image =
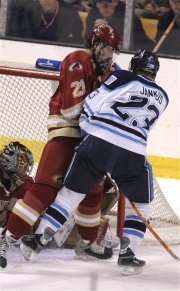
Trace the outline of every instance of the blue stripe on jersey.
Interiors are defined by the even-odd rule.
[[[99,114],[95,116],[101,116],[110,117],[121,121],[122,120],[121,117],[116,116],[113,114],[109,113],[105,114],[107,113],[97,113]],[[89,120],[88,119],[86,115],[81,115],[80,119],[80,123],[84,121],[86,122],[86,121],[91,123],[91,121]],[[147,133],[144,129],[140,128],[138,128],[146,138],[147,140]],[[95,124],[93,121],[92,123]],[[125,126],[124,123],[123,126]],[[81,136],[83,136],[82,133]]]
[[[124,228],[123,231],[124,233],[132,235],[139,237],[143,239],[144,237],[144,232],[141,232],[137,230],[131,229],[127,228],[129,229]]]
[[[96,113],[97,118],[98,116],[102,116],[109,117],[122,121],[123,121],[123,126],[126,126],[124,124],[124,120],[119,116],[115,115],[112,113],[97,113],[99,114]],[[148,135],[147,134],[146,130],[142,128],[139,128],[138,126],[138,130],[136,129],[135,128],[132,130],[136,130],[139,131],[137,130],[141,131],[144,136],[145,134],[146,139]]]
[[[132,128],[128,127],[124,124],[121,124],[116,122],[112,120],[107,119],[96,116],[92,116],[91,118],[92,120],[96,120],[107,124],[115,127],[119,129],[135,135],[145,140],[145,141],[147,140],[145,136],[138,131]]]
[[[88,112],[85,111],[86,115],[89,111],[90,115],[94,115],[94,112],[88,104],[86,100],[85,98],[83,106],[87,109]]]
[[[102,128],[112,133],[122,137],[128,139],[132,141],[140,144],[144,146],[146,146],[146,143],[134,138],[119,132],[106,126],[102,124],[99,124],[95,122],[89,120],[85,120],[89,123],[94,126],[96,126],[100,128]]]
[[[132,128],[128,127],[124,124],[122,124],[115,122],[115,121],[104,118],[99,117],[95,116],[91,116],[93,117],[91,119],[93,123],[93,120],[99,121],[99,122],[108,126],[109,125],[116,128],[117,129],[121,130],[134,135],[143,139],[146,141],[147,140],[145,136],[143,134],[136,130]]]

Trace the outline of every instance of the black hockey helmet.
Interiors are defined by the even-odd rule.
[[[16,188],[22,185],[27,178],[31,172],[33,168],[34,162],[32,153],[27,147],[22,144],[18,142],[11,142],[7,145],[6,145],[2,151],[0,151],[0,183],[5,189],[9,191],[13,191]]]
[[[155,78],[160,66],[157,54],[146,50],[141,50],[133,56],[130,62],[129,66],[129,70],[135,73],[140,73],[142,72],[149,76],[153,79],[155,79]]]

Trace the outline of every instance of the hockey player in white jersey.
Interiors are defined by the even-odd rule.
[[[80,124],[82,132],[85,136],[83,140],[76,150],[73,158],[65,177],[64,186],[58,193],[55,202],[60,211],[59,224],[57,228],[61,227],[85,196],[85,193],[89,193],[94,184],[100,180],[106,173],[110,173],[118,186],[124,193],[128,200],[133,201],[147,220],[150,216],[153,197],[153,179],[152,169],[146,157],[146,151],[148,136],[150,131],[168,105],[168,97],[165,91],[154,82],[156,74],[159,69],[159,61],[157,55],[148,51],[142,50],[131,59],[128,71],[124,70],[113,73],[101,87],[93,92],[85,99],[83,112],[81,116]],[[142,221],[133,210],[130,203],[127,203],[126,214],[118,262],[122,274],[127,275],[141,273],[146,262],[136,257],[136,253],[144,237],[146,227]],[[54,224],[45,222],[44,227],[55,230],[57,230]],[[41,242],[47,243],[45,236],[42,236]],[[44,223],[42,219],[41,224]]]

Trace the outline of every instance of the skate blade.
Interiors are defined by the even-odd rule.
[[[26,246],[25,244],[21,243],[20,245],[20,249],[25,259],[28,261],[32,260],[33,256],[34,258],[35,253],[32,249]]]
[[[143,267],[137,267],[129,266],[121,265],[123,266],[119,266],[121,275],[125,276],[134,275],[141,274],[143,271]]]

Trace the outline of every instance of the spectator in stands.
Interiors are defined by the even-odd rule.
[[[163,53],[174,56],[179,56],[180,58],[180,15],[179,15],[172,29],[165,40],[164,41],[159,50],[160,53]],[[180,13],[180,0],[169,0],[169,4],[171,9],[160,17],[158,23],[158,27],[157,32],[156,39],[157,43],[158,41],[174,18],[174,17]]]
[[[26,7],[24,15],[24,27],[22,35],[26,38],[50,41],[56,41],[72,45],[76,45],[83,44],[82,34],[83,26],[81,19],[78,13],[75,8],[68,4],[63,1],[55,0],[39,0],[35,1],[30,1],[33,2]]]
[[[96,5],[92,8],[87,17],[86,21],[86,25],[85,38],[89,38],[91,34],[92,29],[97,26],[103,23],[107,23],[112,27],[118,31],[121,36],[123,36],[124,30],[125,8],[126,4],[121,1],[115,0],[96,0]],[[134,32],[132,46],[130,49],[137,50],[143,46],[143,48],[151,50],[154,44],[153,43],[146,35],[141,23],[141,21],[135,15],[134,26]]]
[[[154,19],[158,19],[159,17],[160,16],[166,12],[169,11],[169,1],[167,0],[143,0],[137,0],[136,3],[136,4],[135,12],[138,17],[140,17]]]
[[[69,4],[73,6],[73,7],[79,11],[88,12],[89,12],[92,7],[93,3],[93,0],[63,0],[64,2]]]
[[[80,9],[78,10],[83,11],[88,13],[94,5],[94,1],[92,0],[79,0],[80,4]]]
[[[9,2],[9,6],[8,13],[9,13],[8,18],[6,35],[8,36],[17,37],[24,37],[24,19],[25,11],[28,6],[28,5],[32,3],[32,0],[12,0]]]

